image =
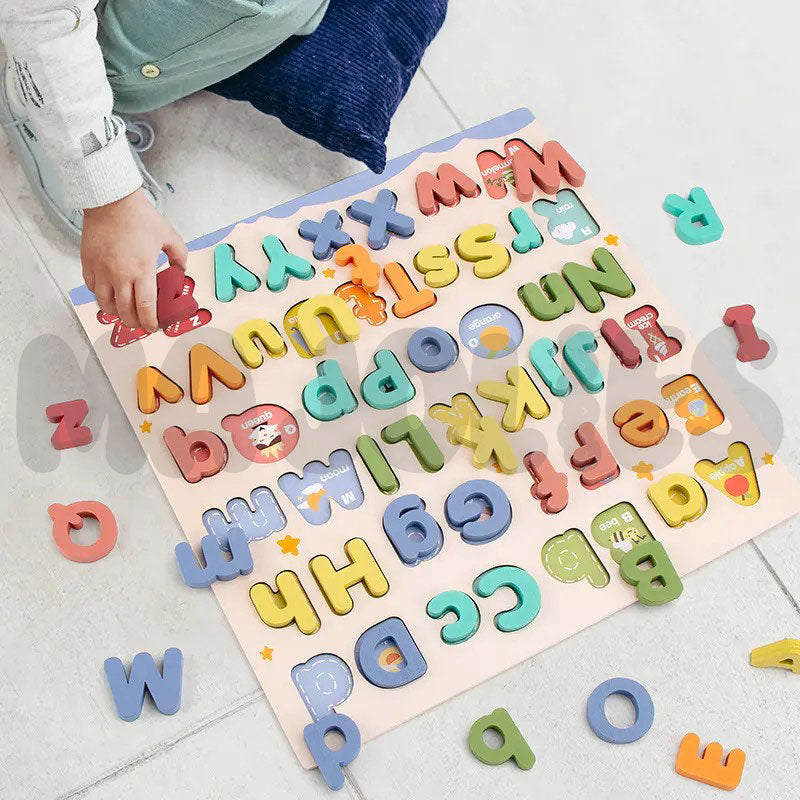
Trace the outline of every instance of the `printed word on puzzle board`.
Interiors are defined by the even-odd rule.
[[[313,767],[303,728],[335,711],[352,719],[366,741],[638,600],[657,604],[680,594],[681,577],[794,513],[797,493],[784,467],[761,457],[769,448],[729,387],[699,351],[678,314],[655,288],[659,277],[635,260],[618,226],[609,223],[592,199],[580,154],[547,135],[530,113],[521,109],[390,163],[384,176],[364,173],[192,242],[187,274],[159,274],[160,332],[148,335],[100,312],[85,286],[71,292],[74,305],[188,539],[177,548],[176,577],[185,593],[213,590],[301,763]]]

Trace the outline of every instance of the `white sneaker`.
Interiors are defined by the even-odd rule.
[[[27,118],[15,114],[9,101],[7,82],[8,70],[4,69],[0,80],[0,127],[4,128],[14,150],[35,194],[54,223],[76,242],[80,241],[83,222],[83,210],[71,208],[64,201],[58,176]],[[133,154],[143,178],[143,189],[153,205],[160,210],[163,191],[159,185],[146,170],[137,151],[144,151],[152,145],[154,136],[152,127],[146,122],[137,120],[128,122]]]

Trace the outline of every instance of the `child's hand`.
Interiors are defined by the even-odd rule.
[[[81,248],[83,275],[87,286],[95,295],[101,309],[105,312],[118,315],[126,326],[133,328],[141,327],[150,332],[158,329],[156,310],[156,262],[163,249],[171,264],[185,268],[188,252],[183,240],[152,205],[141,189],[122,199],[101,207],[85,210]]]

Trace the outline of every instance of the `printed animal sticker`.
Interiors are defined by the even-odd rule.
[[[631,550],[636,545],[644,541],[652,541],[654,538],[646,525],[634,507],[629,502],[620,502],[597,515],[592,522],[591,529],[592,536],[597,544],[608,549],[615,562],[619,563],[625,554]]]
[[[463,317],[459,325],[459,334],[463,343],[471,352],[479,357],[489,359],[501,358],[514,352],[523,340],[523,330],[519,318],[504,306],[490,304],[475,307]]]
[[[363,503],[364,495],[352,458],[348,451],[341,449],[330,454],[330,464],[315,460],[306,464],[300,477],[293,473],[285,473],[278,480],[279,486],[307,522],[313,525],[322,525],[331,518],[331,501],[346,509],[358,508]]]
[[[300,301],[291,307],[286,313],[283,321],[284,329],[293,347],[300,357],[308,359],[314,358],[297,326],[297,310],[304,301]],[[327,334],[335,344],[344,344],[346,339],[332,318],[326,314],[320,314],[318,318]]]
[[[707,459],[698,462],[695,466],[696,473],[719,491],[741,506],[752,506],[760,499],[760,492],[750,451],[747,445],[741,442],[735,442],[728,447],[728,457],[716,463]]]
[[[722,424],[725,418],[721,410],[699,379],[690,373],[678,379],[667,384],[662,388],[661,393],[663,398],[673,403],[675,412],[682,418],[686,420],[685,426],[687,431],[690,435],[701,435]]]
[[[386,311],[386,302],[384,298],[368,291],[362,287],[351,282],[347,282],[338,287],[333,293],[348,303],[352,302],[352,309],[354,314],[358,319],[362,319],[372,326],[378,326],[384,324],[388,318]]]
[[[294,416],[280,406],[265,404],[250,408],[238,415],[228,415],[222,419],[222,427],[231,434],[235,446],[241,455],[255,463],[273,463],[286,457],[293,451],[299,441],[299,432],[297,422]]]
[[[570,188],[558,191],[555,200],[541,199],[533,203],[532,208],[535,213],[548,218],[548,231],[553,238],[564,244],[572,245],[579,244],[597,235],[600,229],[598,225],[576,194]]]

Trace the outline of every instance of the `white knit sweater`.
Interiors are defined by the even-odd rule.
[[[130,194],[141,185],[142,180],[126,139],[124,122],[112,113],[113,99],[97,37],[96,0],[78,0],[71,5],[51,0],[0,0],[0,37],[7,48],[6,86],[15,116],[27,116],[46,153],[55,165],[62,180],[65,200],[76,208],[89,208],[107,204]]]

